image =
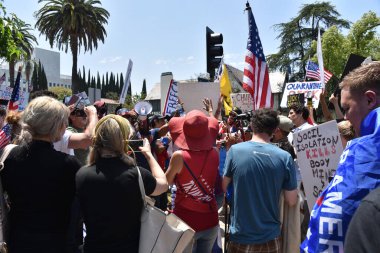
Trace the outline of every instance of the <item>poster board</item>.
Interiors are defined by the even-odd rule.
[[[300,93],[298,94],[294,94],[288,95],[287,103],[287,107],[288,109],[291,105],[298,104],[304,105],[305,103],[305,98],[304,93]]]
[[[26,107],[28,104],[29,96],[29,92],[25,91],[22,89],[20,89],[19,94],[19,106],[18,110],[21,111],[23,111]],[[11,86],[4,85],[0,85],[0,99],[5,100],[10,100],[12,94],[13,88],[9,87]]]
[[[297,159],[301,174],[306,196],[308,200],[308,204],[309,210],[312,210],[317,198],[329,183],[329,177],[334,175],[339,162],[340,155],[342,154],[343,150],[342,144],[336,121],[332,120],[323,124],[294,133],[293,138],[294,147],[297,154]]]
[[[234,107],[237,107],[242,110],[243,113],[254,110],[253,109],[253,100],[252,96],[248,93],[232,93],[230,96]]]
[[[197,109],[197,110],[201,110],[206,113],[203,109],[203,102],[202,102],[204,98],[209,98],[212,100],[214,113],[215,112],[219,100],[220,92],[220,87],[219,83],[209,82],[197,82],[193,83],[178,83],[178,98],[185,104],[183,105],[185,112]]]
[[[303,93],[305,98],[312,97],[312,100],[313,108],[318,108],[319,104],[319,98],[322,91],[322,87],[323,87],[320,81],[315,81],[311,82],[302,82],[286,83],[283,95],[280,106],[283,108],[287,108],[287,103],[288,97],[289,95]],[[305,106],[307,106],[307,99],[305,99]]]

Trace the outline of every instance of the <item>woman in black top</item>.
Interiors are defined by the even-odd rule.
[[[89,166],[82,167],[77,174],[77,193],[80,203],[86,227],[86,233],[84,248],[84,253],[126,253],[138,253],[140,227],[140,219],[142,208],[142,200],[138,182],[138,175],[134,160],[128,156],[128,139],[131,134],[131,128],[128,120],[120,116],[114,115],[108,115],[100,119],[96,127],[92,150],[89,156]],[[168,187],[165,175],[151,153],[149,143],[145,138],[144,146],[139,148],[148,161],[152,173],[142,167],[140,169],[144,184],[146,194],[156,196],[167,191]]]
[[[10,224],[9,253],[35,253],[61,253],[65,252],[67,230],[69,221],[70,207],[75,194],[75,175],[80,166],[76,158],[54,150],[52,143],[60,140],[67,126],[69,111],[67,107],[60,102],[50,97],[40,97],[31,101],[22,115],[22,130],[20,138],[20,145],[13,149],[4,163],[4,168],[1,172],[1,178],[4,191],[8,193],[10,202]]]

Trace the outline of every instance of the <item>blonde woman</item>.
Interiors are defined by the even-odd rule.
[[[22,129],[20,136],[20,145],[12,150],[5,162],[5,166],[1,173],[2,184],[10,199],[10,225],[9,252],[14,253],[22,252],[57,253],[65,252],[67,231],[69,222],[70,209],[75,193],[75,175],[81,166],[76,158],[54,150],[52,143],[61,139],[68,122],[69,111],[65,105],[55,99],[48,97],[40,97],[31,101],[21,117]]]
[[[138,253],[141,209],[143,205],[139,188],[137,171],[134,160],[126,154],[129,150],[128,140],[131,135],[131,128],[127,119],[117,115],[108,115],[99,120],[96,126],[92,149],[89,156],[88,166],[81,168],[77,175],[77,193],[81,207],[86,227],[86,235],[84,247],[84,253],[103,252],[113,253],[122,252]],[[140,169],[144,184],[146,194],[156,196],[167,191],[168,187],[166,178],[162,170],[152,155],[149,143],[145,138],[144,145],[140,149],[146,158],[152,173],[142,167]]]

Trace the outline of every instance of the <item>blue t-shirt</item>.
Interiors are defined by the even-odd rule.
[[[261,143],[248,141],[234,145],[228,150],[225,166],[225,171],[224,176],[232,178],[233,187],[233,202],[231,212],[230,239],[234,242],[245,244],[263,243],[272,240],[280,235],[279,206],[279,198],[282,190],[293,190],[297,188],[296,179],[296,174],[292,159],[289,153],[271,144]]]

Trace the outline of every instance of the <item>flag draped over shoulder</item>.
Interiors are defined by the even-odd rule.
[[[248,17],[249,25],[249,36],[247,44],[247,50],[245,58],[245,64],[243,82],[243,88],[252,95],[254,104],[253,107],[254,110],[261,108],[273,108],[273,97],[270,86],[269,77],[268,67],[266,63],[265,56],[263,52],[263,48],[260,40],[258,31],[252,11],[248,3],[247,4]]]
[[[9,124],[7,124],[3,126],[3,127],[0,131],[0,150],[2,150],[5,146],[9,144],[11,139],[12,126]]]
[[[14,88],[13,89],[11,97],[8,105],[8,109],[11,110],[18,110],[19,100],[20,81],[21,77],[21,70],[19,70],[17,76]]]
[[[222,66],[222,73],[220,77],[220,91],[222,96],[223,94],[224,107],[225,111],[225,115],[229,115],[229,114],[232,109],[233,105],[230,95],[232,92],[232,88],[230,80],[228,75],[228,71],[226,66],[224,63]]]
[[[320,70],[319,65],[311,61],[308,61],[306,67],[306,77],[308,77],[316,80],[320,80]],[[332,73],[331,73],[325,69],[324,72],[324,82],[325,84],[329,81],[332,76]]]

